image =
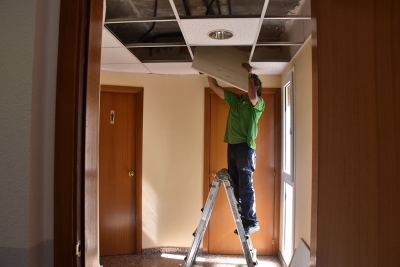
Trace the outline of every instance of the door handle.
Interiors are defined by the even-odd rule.
[[[214,170],[211,175],[213,176],[211,177],[216,177],[217,174]]]
[[[134,175],[134,171],[129,171],[128,175],[131,177],[135,176]]]

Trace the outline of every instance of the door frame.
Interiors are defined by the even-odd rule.
[[[280,252],[282,257],[286,264],[288,265],[294,253],[296,244],[295,243],[295,219],[296,209],[295,205],[296,201],[296,184],[295,171],[296,161],[295,154],[296,150],[295,135],[296,131],[295,126],[295,93],[295,67],[293,66],[287,74],[283,77],[282,82],[282,89],[281,87],[282,95],[282,132],[282,163],[283,163],[281,171],[282,175],[282,197],[281,201],[282,205],[281,209],[282,209],[281,223],[282,231],[282,249]],[[288,262],[286,263],[287,257],[287,253],[284,249],[285,240],[286,234],[286,230],[283,224],[287,221],[285,217],[287,205],[286,207],[285,185],[287,184],[292,187],[293,192],[292,197],[292,212],[291,214],[292,218],[291,223],[292,225],[291,230],[292,232],[290,237],[292,245]],[[286,85],[290,82],[290,103],[291,107],[290,112],[290,125],[291,131],[290,144],[291,148],[290,155],[290,160],[291,164],[290,169],[290,175],[287,174],[284,169],[284,163],[286,163],[286,156],[285,152],[286,146],[284,135],[286,130],[285,104],[286,100]]]
[[[98,227],[98,151],[100,72],[103,19],[103,0],[82,1],[78,0],[60,0],[60,9],[58,51],[56,95],[55,138],[54,165],[54,266],[99,266]]]
[[[135,254],[142,254],[142,166],[143,144],[143,110],[144,92],[143,87],[118,86],[112,85],[101,85],[101,92],[126,93],[130,93],[137,94],[136,119],[136,138],[135,171],[135,207],[136,211],[135,218],[136,232],[136,236],[135,245],[136,249]]]
[[[279,246],[280,222],[280,207],[281,185],[281,176],[280,172],[281,166],[281,88],[262,88],[262,95],[267,94],[275,94],[275,134],[276,138],[274,146],[275,146],[275,173],[274,182],[275,186],[274,190],[275,194],[274,198],[273,241],[274,239],[273,248],[273,254],[278,256]],[[209,87],[205,88],[204,131],[204,162],[203,175],[203,202],[206,202],[209,192],[209,175],[211,175],[210,163],[209,154],[210,156],[211,132],[210,122],[211,111],[210,113],[211,105],[211,95],[216,93]],[[208,254],[209,236],[209,230],[207,228],[203,238],[203,252]],[[233,88],[228,88],[232,91],[241,92],[240,90]]]

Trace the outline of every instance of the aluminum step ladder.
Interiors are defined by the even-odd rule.
[[[193,235],[194,235],[194,239],[192,245],[188,254],[185,258],[185,267],[192,267],[195,262],[200,244],[202,240],[210,218],[221,184],[223,182],[225,189],[236,227],[235,233],[237,233],[240,240],[246,261],[248,267],[253,267],[257,265],[258,261],[256,255],[256,249],[253,247],[250,236],[245,234],[236,199],[234,195],[233,184],[228,173],[227,169],[223,169],[217,173],[211,185],[208,197],[204,209],[202,209],[203,213],[198,227]]]

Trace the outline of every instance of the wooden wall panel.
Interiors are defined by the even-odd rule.
[[[311,266],[400,266],[400,257],[395,251],[400,250],[400,204],[400,166],[400,125],[399,46],[399,2],[392,0],[377,1],[335,0],[312,0],[312,15],[314,20],[313,41],[313,104],[315,104],[313,118],[313,209],[311,251]]]
[[[92,0],[90,3],[89,22],[87,34],[87,51],[85,57],[87,61],[86,84],[86,100],[84,109],[85,115],[85,138],[84,147],[85,151],[84,176],[84,193],[82,207],[84,211],[84,266],[99,266],[99,229],[98,225],[99,217],[98,212],[99,178],[99,127],[100,105],[100,73],[101,53],[103,22],[103,0]]]
[[[99,266],[97,215],[98,149],[98,122],[100,71],[100,62],[103,4],[103,0],[85,1],[73,0],[67,1],[61,0],[60,11],[56,107],[54,191],[54,266]],[[76,246],[79,240],[81,241],[81,258],[76,255]]]
[[[386,266],[400,266],[400,256],[398,252],[400,251],[400,189],[400,21],[399,17],[400,11],[400,2],[395,0],[387,1],[376,3],[374,7],[375,11],[374,32],[376,36],[374,42],[377,49],[375,56],[376,71],[375,75],[377,90],[376,99],[378,111],[376,115],[378,124],[377,131],[378,144],[377,144],[378,178],[378,193],[380,198],[377,204],[378,213],[381,219],[379,222],[378,244],[380,244],[378,257],[381,259],[389,259]]]

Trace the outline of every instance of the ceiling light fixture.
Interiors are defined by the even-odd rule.
[[[216,40],[224,40],[229,39],[233,37],[233,32],[226,30],[212,30],[214,31],[210,31],[208,34],[209,37]]]

